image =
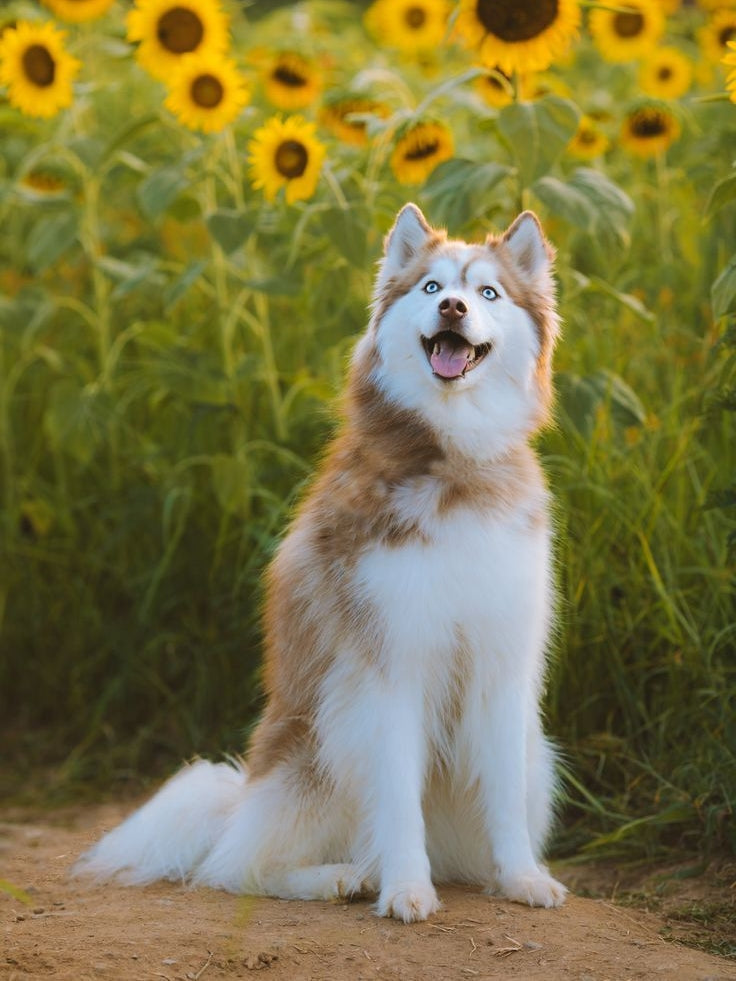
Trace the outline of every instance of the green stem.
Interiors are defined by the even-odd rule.
[[[97,335],[99,383],[102,392],[109,392],[111,387],[111,319],[110,284],[100,267],[98,261],[104,250],[99,218],[102,181],[100,176],[86,169],[83,182],[83,207],[80,238],[90,269],[93,297],[93,322]],[[110,474],[113,490],[119,486],[118,441],[116,422],[112,417],[109,426],[108,437]]]

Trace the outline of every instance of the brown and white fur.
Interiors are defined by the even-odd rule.
[[[524,212],[504,234],[475,245],[453,240],[429,227],[418,208],[407,204],[387,237],[368,328],[355,349],[348,382],[344,423],[268,572],[265,620],[267,706],[244,761],[214,764],[201,760],[185,767],[140,809],[81,858],[77,871],[132,883],[176,878],[237,892],[314,899],[377,892],[377,913],[417,922],[439,908],[434,882],[468,882],[515,901],[549,907],[562,904],[566,889],[539,863],[553,808],[553,754],[542,732],[539,704],[551,610],[549,494],[528,438],[547,420],[551,397],[551,356],[558,329],[551,273],[552,252],[533,213]]]

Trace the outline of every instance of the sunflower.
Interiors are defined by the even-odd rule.
[[[43,4],[51,10],[60,19],[71,22],[81,22],[94,19],[102,15],[111,7],[115,0],[42,0]]]
[[[488,105],[495,108],[501,108],[511,103],[514,99],[514,89],[511,78],[497,66],[495,66],[476,79],[474,84],[476,89]],[[518,95],[521,100],[532,100],[539,96],[539,75],[535,73],[525,73],[517,76]]]
[[[169,93],[164,105],[188,128],[208,133],[218,132],[235,119],[249,99],[249,93],[242,77],[233,61],[218,54],[206,51],[183,57],[169,85]]]
[[[693,73],[692,63],[688,57],[674,47],[660,47],[653,52],[641,66],[639,72],[639,84],[641,89],[650,96],[665,99],[677,99],[686,93],[690,87]]]
[[[594,42],[604,59],[614,63],[625,62],[649,55],[656,45],[664,29],[665,17],[662,7],[656,0],[625,0],[625,9],[607,9],[601,8],[592,10],[589,16],[588,26]]]
[[[379,42],[408,54],[419,51],[434,49],[440,46],[446,35],[449,13],[449,6],[447,0],[376,0],[365,13],[365,24],[369,31]]]
[[[302,56],[293,52],[282,52],[277,54],[268,66],[264,75],[265,94],[268,100],[278,108],[289,110],[304,108],[314,103],[321,92],[322,82],[320,73],[312,63]]]
[[[728,41],[736,40],[736,9],[728,9],[724,8],[715,11],[704,26],[699,30],[698,34],[701,50],[711,62],[718,62],[728,53]]]
[[[624,121],[619,140],[631,153],[642,158],[654,157],[663,152],[679,137],[681,130],[680,123],[666,106],[654,103],[641,106],[629,112]]]
[[[228,18],[217,0],[135,0],[134,8],[127,14],[127,39],[132,42],[140,42],[136,55],[139,62],[151,75],[166,82],[184,55],[206,50],[224,53],[229,41]]]
[[[335,98],[324,107],[320,116],[321,123],[343,142],[356,146],[364,146],[368,143],[367,122],[371,118],[385,119],[390,113],[389,108],[380,102],[360,95]]]
[[[27,115],[44,118],[52,117],[61,109],[70,105],[72,101],[72,81],[80,67],[80,62],[65,51],[64,44],[65,32],[59,30],[50,22],[42,24],[20,21],[16,26],[6,28],[0,37],[0,82],[8,86],[8,101]]]
[[[580,8],[578,0],[461,0],[456,22],[456,30],[469,46],[478,47],[481,60],[486,66],[499,68],[509,76],[516,71],[524,72],[544,70],[556,59],[564,54],[577,33],[580,21]]]
[[[477,78],[474,84],[476,89],[488,105],[494,108],[502,108],[514,101],[514,89],[510,77],[496,66]]]
[[[284,188],[287,203],[307,199],[314,194],[325,153],[324,145],[315,137],[315,124],[305,121],[301,116],[292,116],[283,120],[278,117],[273,117],[257,130],[248,145],[251,180],[255,189],[263,189],[267,200],[273,200],[279,191]]]
[[[712,12],[713,11],[724,8],[732,8],[736,6],[736,0],[695,0],[695,5],[704,10]]]
[[[40,164],[26,171],[18,180],[18,190],[26,197],[34,201],[60,198],[67,194],[70,188],[70,183],[66,177],[57,167],[44,164]]]
[[[730,69],[726,78],[726,89],[728,90],[730,100],[736,103],[736,41],[728,41],[727,46],[728,52],[723,59],[723,64]]]
[[[390,166],[399,183],[405,185],[415,185],[423,183],[436,167],[441,163],[452,158],[454,151],[454,142],[452,134],[448,128],[441,124],[432,122],[426,122],[417,124],[405,131],[396,144],[390,159]]]
[[[592,117],[585,115],[580,118],[577,130],[567,148],[568,152],[577,159],[589,161],[601,156],[605,153],[609,146],[609,140]]]

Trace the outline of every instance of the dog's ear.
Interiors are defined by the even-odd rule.
[[[384,257],[381,263],[377,286],[381,286],[398,273],[413,259],[434,234],[421,211],[415,204],[409,203],[401,209],[392,228],[386,237],[384,243]]]
[[[545,237],[540,222],[532,211],[523,211],[503,234],[502,242],[507,248],[515,263],[524,274],[531,278],[548,277],[554,257],[554,249]]]

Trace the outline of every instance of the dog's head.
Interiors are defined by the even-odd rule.
[[[477,245],[448,239],[445,233],[431,228],[415,204],[403,207],[385,241],[385,251],[376,281],[371,323],[355,359],[370,367],[372,379],[390,401],[420,414],[446,442],[474,455],[495,456],[546,422],[551,401],[551,356],[558,329],[551,269],[553,253],[533,212],[522,213],[504,233]]]

